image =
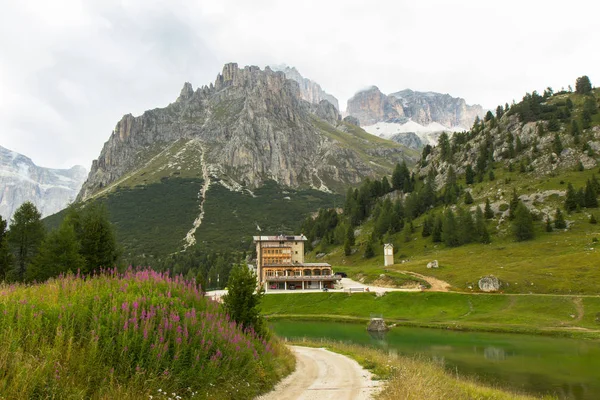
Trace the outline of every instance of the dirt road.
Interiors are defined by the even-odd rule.
[[[370,372],[366,371],[355,361],[345,356],[320,348],[315,348],[295,346],[290,346],[296,356],[297,362],[295,372],[280,382],[273,391],[259,398],[259,400],[362,400],[371,399],[373,394],[378,390],[379,381],[372,381]]]
[[[421,274],[409,271],[402,270],[398,270],[398,272],[414,276],[422,279],[428,282],[431,286],[431,288],[424,290],[427,291],[448,292],[449,290],[450,284],[446,282],[430,276],[426,276]]]

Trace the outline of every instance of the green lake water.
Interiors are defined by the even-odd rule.
[[[351,324],[328,322],[285,321],[285,320],[270,322],[271,327],[280,337],[291,338],[324,338],[350,342],[380,348],[393,353],[412,356],[417,354],[441,362],[449,371],[455,371],[462,375],[471,377],[483,383],[535,395],[552,394],[562,399],[576,399],[595,400],[600,399],[600,342],[515,334],[504,334],[473,332],[460,332],[434,329],[398,327],[379,337],[370,335],[362,324]]]

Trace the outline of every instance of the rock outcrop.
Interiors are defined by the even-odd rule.
[[[347,103],[347,113],[361,121],[361,126],[369,126],[381,122],[392,122],[401,124],[411,120],[423,126],[437,123],[450,130],[461,130],[470,128],[477,116],[482,117],[485,111],[478,105],[467,105],[464,99],[452,97],[448,94],[443,94],[432,92],[419,92],[408,89],[387,95],[383,94],[376,85],[355,94]]]
[[[392,135],[389,139],[393,141],[403,145],[409,148],[417,150],[423,148],[423,143],[420,137],[416,133],[412,132],[407,132],[405,133],[399,133]]]
[[[371,318],[371,319],[367,326],[367,331],[372,332],[385,332],[389,330],[389,328],[385,323],[385,321],[381,318]]]
[[[270,66],[271,69],[275,71],[280,71],[284,73],[287,79],[295,80],[299,85],[301,95],[302,99],[314,104],[319,104],[321,101],[326,100],[334,106],[339,112],[339,104],[337,98],[323,90],[319,84],[302,76],[295,67],[281,66]]]
[[[119,121],[97,160],[93,161],[91,172],[78,197],[82,201],[102,191],[160,157],[164,150],[176,143],[194,143],[202,157],[194,158],[198,170],[218,178],[232,187],[258,188],[268,179],[292,188],[312,187],[326,191],[344,190],[346,186],[358,184],[366,177],[376,177],[390,170],[381,164],[391,165],[407,158],[404,147],[394,143],[376,144],[367,148],[349,146],[339,139],[352,134],[330,101],[322,100],[316,105],[302,99],[301,90],[297,82],[286,78],[284,72],[274,72],[267,66],[264,71],[254,66],[239,68],[236,63],[225,65],[213,84],[194,90],[189,82],[185,84],[177,100],[165,108],[147,111],[137,118],[128,113]]]
[[[486,292],[495,292],[499,290],[501,286],[501,284],[497,277],[496,277],[492,275],[488,275],[488,276],[483,277],[479,280],[478,285],[481,291]]]
[[[5,219],[10,220],[18,207],[26,201],[30,201],[36,206],[43,216],[51,215],[63,209],[74,200],[86,177],[87,171],[82,166],[75,166],[69,169],[53,169],[36,166],[30,158],[0,146],[0,214]]]
[[[438,260],[433,260],[433,261],[428,263],[426,266],[428,269],[435,268],[439,268]]]

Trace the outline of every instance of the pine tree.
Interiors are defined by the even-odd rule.
[[[564,229],[567,227],[566,222],[562,213],[560,209],[558,208],[557,208],[555,213],[554,222],[554,227],[557,229]]]
[[[263,336],[267,333],[263,317],[260,312],[260,304],[264,295],[264,291],[262,288],[256,289],[257,278],[253,271],[244,264],[242,265],[236,265],[231,271],[227,280],[228,293],[222,297],[224,308],[231,319],[244,329],[253,329],[258,335]]]
[[[480,207],[478,206],[475,213],[475,222],[474,220],[475,228],[475,240],[480,243],[484,243],[485,244],[490,243],[490,235],[487,229],[484,215]]]
[[[434,243],[438,243],[442,242],[442,238],[443,220],[440,214],[436,215],[435,220],[433,227],[432,234],[432,240]]]
[[[588,76],[585,75],[578,78],[577,77],[575,88],[576,93],[581,94],[587,94],[591,92],[592,90],[592,86],[590,80]]]
[[[466,184],[469,185],[474,183],[475,175],[475,173],[471,165],[472,164],[467,164],[466,168],[465,175]]]
[[[408,242],[411,240],[412,236],[412,230],[411,225],[412,227],[412,222],[405,224],[403,232],[404,241],[407,242]]]
[[[353,225],[348,224],[346,231],[346,239],[345,239],[349,244],[350,246],[354,246],[355,242],[354,229],[352,226]]]
[[[469,211],[465,210],[461,207],[458,207],[457,212],[457,223],[459,242],[461,245],[471,243],[475,238],[476,233],[475,226],[472,215]]]
[[[446,179],[446,183],[444,189],[444,200],[445,204],[451,204],[455,203],[458,198],[459,194],[459,188],[457,184],[457,180],[454,168],[450,166],[447,173]]]
[[[351,255],[351,250],[352,252],[351,246],[348,239],[346,239],[344,243],[344,254],[347,256]]]
[[[458,229],[455,215],[451,208],[447,208],[446,212],[444,214],[442,229],[442,239],[445,244],[450,247],[460,246],[460,241]]]
[[[521,140],[519,136],[517,136],[516,141],[516,150],[517,154],[521,153],[523,150],[523,145]]]
[[[421,236],[425,238],[431,236],[435,222],[435,220],[433,216],[433,214],[428,214],[424,219],[423,223]]]
[[[501,119],[504,113],[503,107],[500,105],[499,105],[496,110],[496,117],[497,119]]]
[[[441,159],[444,161],[450,161],[452,155],[450,143],[448,135],[446,132],[443,132],[438,139],[438,145],[440,149],[441,153]]]
[[[588,208],[597,208],[598,206],[597,193],[594,186],[588,178],[586,185],[584,196],[584,206]]]
[[[484,119],[486,122],[490,121],[494,119],[494,117],[493,113],[489,110],[488,110],[484,118]]]
[[[523,203],[519,201],[514,214],[513,226],[513,232],[517,241],[522,241],[529,240],[534,238],[534,234],[533,219],[531,214],[527,208]]]
[[[25,277],[26,271],[38,251],[39,247],[45,236],[45,229],[41,219],[41,214],[31,202],[25,202],[18,208],[13,217],[7,239],[13,253],[15,260],[15,278],[21,282]]]
[[[513,189],[513,194],[510,201],[509,206],[509,220],[513,220],[515,217],[516,208],[520,202],[519,197],[517,194],[516,189]]]
[[[12,261],[13,263],[12,255],[9,248],[7,237],[7,221],[0,216],[0,282],[6,279],[7,273],[12,267]]]
[[[484,211],[484,215],[486,219],[490,219],[494,217],[494,213],[492,209],[488,198],[486,198],[485,206]]]
[[[382,190],[383,194],[386,194],[391,192],[392,190],[392,188],[386,176],[385,175],[382,179]]]
[[[575,210],[577,207],[579,202],[577,198],[577,194],[574,189],[573,184],[569,183],[567,188],[565,202],[565,209],[567,212],[571,212]]]
[[[554,137],[554,139],[552,143],[553,152],[559,156],[560,156],[563,150],[563,146],[560,137],[558,133],[556,133]]]
[[[58,229],[49,233],[42,242],[39,251],[26,272],[26,281],[32,281],[43,282],[49,278],[56,277],[62,273],[70,272],[75,273],[84,267],[85,263],[85,259],[80,253],[80,244],[77,239],[75,231],[73,227],[68,220],[64,220]]]
[[[473,203],[474,201],[473,197],[472,196],[469,191],[465,191],[465,196],[464,203],[468,205]]]

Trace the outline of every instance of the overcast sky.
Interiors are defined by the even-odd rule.
[[[144,110],[164,106],[176,99],[185,80],[196,87],[213,82],[225,62],[261,66],[284,63],[295,67],[306,77],[318,82],[325,90],[337,97],[343,110],[349,97],[362,88],[376,84],[385,94],[404,89],[447,93],[490,108],[522,97],[525,92],[552,86],[556,90],[574,83],[576,77],[587,74],[596,86],[600,80],[600,35],[600,3],[588,0],[552,1],[522,0],[487,1],[401,0],[388,1],[318,0],[272,1],[268,0],[162,1],[0,0],[0,145],[29,156],[37,165],[60,168],[80,164],[89,169],[123,113],[141,114]]]

